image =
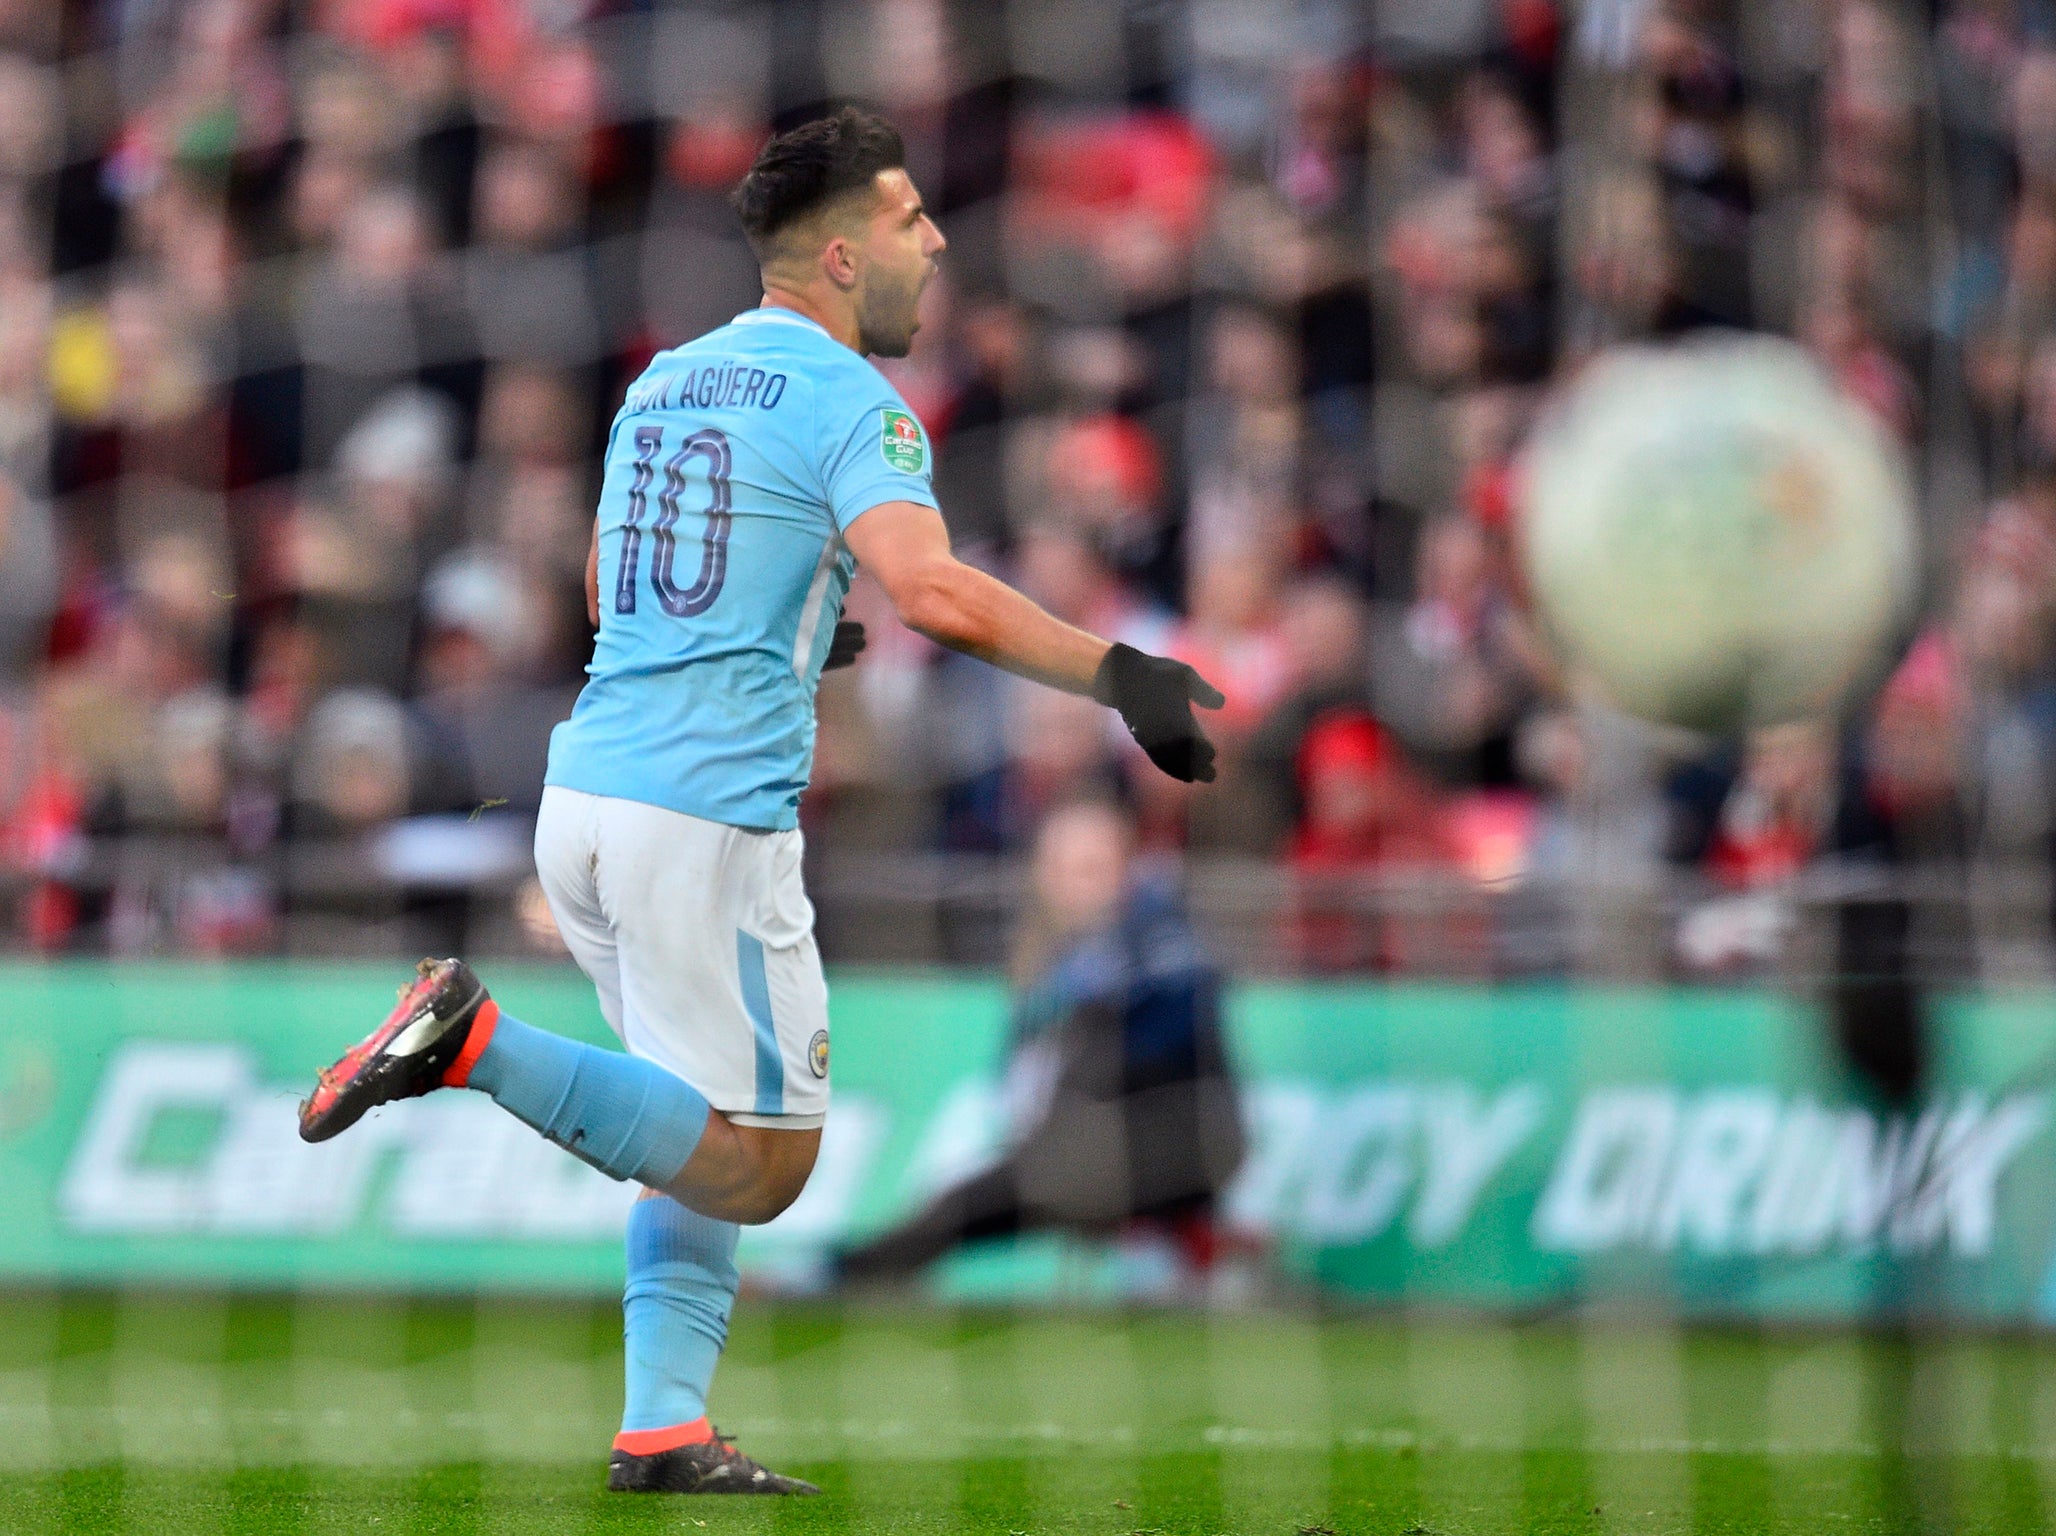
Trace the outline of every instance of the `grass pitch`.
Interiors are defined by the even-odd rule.
[[[157,1536],[678,1532],[1057,1533],[1128,1536],[1565,1532],[2035,1532],[2056,1524],[2056,1346],[2013,1339],[1897,1340],[1837,1334],[1765,1336],[1619,1324],[1525,1326],[1263,1315],[946,1313],[746,1303],[714,1393],[715,1418],[764,1461],[822,1483],[822,1500],[766,1501],[609,1496],[599,1490],[619,1397],[618,1311],[611,1305],[145,1295],[0,1297],[0,1534],[134,1532]]]

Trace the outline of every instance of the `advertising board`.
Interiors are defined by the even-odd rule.
[[[1228,1224],[1270,1249],[1286,1276],[1347,1297],[1523,1310],[1618,1299],[1713,1315],[1832,1319],[1897,1306],[2001,1323],[2055,1317],[2056,1132],[2040,1023],[2056,1000],[2032,995],[1941,1003],[1941,1065],[1928,1098],[1896,1112],[1868,1102],[1841,1076],[1808,1003],[1766,991],[1350,984],[1245,984],[1230,995],[1230,1024],[1253,1147],[1226,1204]],[[309,1148],[295,1134],[294,1105],[317,1067],[384,1013],[393,977],[380,967],[75,964],[0,968],[0,1281],[602,1291],[620,1283],[620,1224],[633,1194],[526,1131],[480,1094],[442,1093],[380,1111],[343,1139]],[[830,1244],[876,1229],[995,1152],[1007,1002],[997,981],[942,973],[854,973],[832,977],[836,1102],[809,1190],[779,1221],[745,1234],[744,1263],[764,1274],[799,1273]],[[1053,1268],[1048,1244],[966,1256],[937,1277],[945,1294],[1000,1297],[1092,1288],[1106,1277],[1076,1255]],[[496,966],[490,980],[506,1008],[531,1022],[595,1042],[610,1042],[584,980],[568,968]]]

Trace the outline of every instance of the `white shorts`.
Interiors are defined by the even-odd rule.
[[[802,835],[797,830],[766,832],[737,828],[638,802],[549,785],[541,800],[534,847],[539,878],[562,937],[597,989],[604,1017],[632,1054],[657,1063],[688,1083],[734,1123],[800,1130],[822,1124],[829,1095],[827,991],[813,932],[813,910],[801,884]]]

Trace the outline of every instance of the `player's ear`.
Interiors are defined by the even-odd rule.
[[[822,271],[834,285],[846,292],[854,287],[857,280],[856,244],[846,235],[838,234],[832,237],[824,247],[820,258]]]

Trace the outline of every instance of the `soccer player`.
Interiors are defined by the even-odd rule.
[[[942,644],[1113,707],[1158,768],[1185,781],[1212,779],[1213,749],[1191,711],[1223,700],[1192,668],[1068,627],[1001,582],[955,560],[931,490],[931,449],[921,424],[866,356],[905,356],[918,325],[918,300],[946,246],[905,169],[900,135],[879,117],[849,109],[770,140],[734,196],[762,275],[762,305],[655,360],[630,388],[611,431],[587,585],[599,630],[586,686],[553,738],[535,839],[538,873],[560,930],[627,1053],[590,1047],[523,1024],[499,1008],[463,960],[424,961],[387,1021],[323,1073],[301,1112],[301,1135],[314,1142],[340,1133],[375,1105],[445,1087],[476,1089],[601,1172],[645,1186],[628,1219],[625,1418],[611,1454],[609,1488],[628,1491],[811,1493],[811,1485],[767,1471],[712,1430],[704,1406],[736,1292],[738,1224],[771,1221],[800,1194],[814,1162],[829,1094],[827,993],[802,884],[797,808],[812,762],[815,693],[856,563],[871,571],[906,624]]]
[[[1012,1124],[1001,1156],[988,1167],[945,1188],[902,1222],[831,1258],[831,1272],[845,1282],[909,1277],[963,1243],[1044,1228],[1104,1236],[1137,1219],[1176,1233],[1194,1259],[1212,1251],[1214,1211],[1246,1151],[1235,1085],[1220,1026],[1220,979],[1173,890],[1132,864],[1134,826],[1125,813],[1102,801],[1085,799],[1058,806],[1043,821],[1030,865],[1031,900],[1017,948],[1012,1038],[1001,1094]]]

